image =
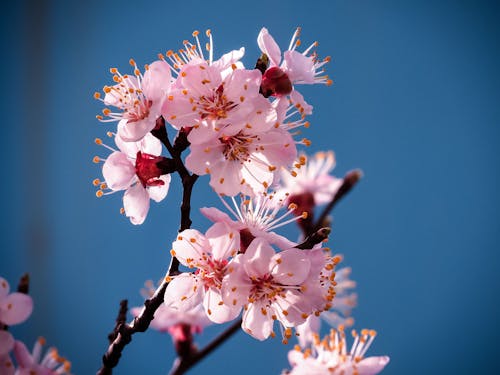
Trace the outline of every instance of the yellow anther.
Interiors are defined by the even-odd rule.
[[[103,195],[104,194],[102,190],[97,190],[96,193],[96,197],[101,198]]]
[[[129,58],[129,64],[132,66],[136,66],[136,64],[135,60],[131,58],[130,60]]]
[[[100,180],[97,178],[93,180],[92,183],[94,186],[98,186],[100,184]]]
[[[117,68],[110,68],[110,73],[113,74],[117,74],[118,72]]]
[[[94,156],[92,160],[94,163],[99,163],[101,159],[97,156]]]
[[[99,138],[95,138],[95,143],[98,145],[102,145],[102,140]]]
[[[96,99],[98,99],[102,96],[101,95],[99,92],[95,92],[93,96],[95,100]]]
[[[212,30],[208,29],[206,31],[206,35],[208,38],[211,34],[211,31]]]

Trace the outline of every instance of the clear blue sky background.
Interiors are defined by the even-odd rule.
[[[12,330],[21,339],[32,343],[40,334],[72,360],[75,374],[95,374],[121,298],[128,298],[133,306],[142,303],[138,290],[146,279],[162,277],[169,259],[168,251],[179,221],[180,190],[175,186],[162,205],[152,205],[146,224],[136,228],[117,212],[121,204],[119,195],[97,200],[91,182],[101,171],[90,159],[101,150],[92,141],[110,128],[93,118],[102,108],[91,95],[110,81],[109,66],[128,69],[128,59],[133,56],[141,65],[153,60],[158,52],[179,47],[194,29],[213,31],[217,55],[240,46],[247,46],[246,66],[252,66],[258,53],[256,38],[261,26],[266,26],[280,43],[287,45],[295,26],[303,26],[303,43],[320,40],[319,54],[333,56],[328,69],[336,85],[302,90],[315,109],[308,135],[314,143],[310,151],[334,149],[338,158],[338,175],[358,166],[366,172],[363,181],[336,211],[331,246],[345,255],[345,264],[353,267],[353,278],[358,281],[359,307],[355,310],[356,326],[378,329],[379,335],[369,354],[390,354],[391,361],[384,374],[447,374],[494,373],[499,331],[499,145],[500,95],[499,7],[492,1],[249,1],[244,3],[223,1],[198,2],[54,1],[14,1],[3,7],[1,17],[2,134],[0,151],[3,173],[0,198],[3,212],[0,239],[0,274],[13,282],[25,271],[31,274],[35,311],[29,322]],[[242,374],[277,374],[287,366],[286,347],[276,340],[259,343],[241,332],[191,372],[197,374],[228,372]],[[127,347],[116,374],[166,374],[173,359],[170,338],[151,331],[134,337],[133,343]],[[203,178],[195,190],[194,208],[217,202]],[[194,210],[194,225],[205,230],[209,223]],[[208,329],[207,336],[214,335],[218,329]]]

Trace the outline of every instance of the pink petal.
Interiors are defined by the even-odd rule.
[[[198,111],[192,111],[193,105],[190,100],[192,96],[184,95],[181,90],[175,90],[170,92],[170,94],[163,104],[161,112],[166,121],[170,123],[175,129],[179,129],[183,127],[191,127],[197,125],[197,120],[199,119],[199,115]]]
[[[204,300],[203,304],[208,317],[210,320],[216,323],[224,323],[230,321],[234,319],[238,316],[241,309],[236,307],[236,306],[224,304],[221,297],[220,291],[216,290],[210,287],[205,293]]]
[[[300,105],[304,110],[303,114],[308,115],[312,114],[313,106],[308,104],[304,99],[302,95],[298,92],[298,91],[294,90],[290,93],[290,98],[293,104],[300,104]]]
[[[123,197],[123,203],[126,216],[130,218],[131,223],[135,225],[143,224],[149,210],[150,201],[148,192],[140,183],[136,183],[136,184],[127,189]]]
[[[228,265],[228,273],[223,277],[221,292],[224,303],[235,308],[241,309],[241,308],[247,301],[248,296],[252,287],[252,283],[244,269],[240,261],[242,260],[242,255],[237,255]]]
[[[313,334],[320,331],[321,322],[320,318],[314,315],[310,315],[303,324],[298,325],[296,328],[297,333],[299,334],[298,339],[299,343],[302,348],[305,348],[308,344],[313,342],[313,338],[314,338]]]
[[[233,223],[233,222],[229,216],[225,213],[214,207],[202,207],[201,209],[200,207],[200,212],[207,218],[213,222],[223,222],[228,224]]]
[[[296,51],[286,51],[284,54],[285,63],[284,61],[284,69],[287,74],[292,82],[300,81],[300,83],[313,84],[314,82],[315,70],[313,61],[311,57],[307,57]]]
[[[369,357],[362,360],[357,364],[357,369],[361,375],[373,375],[377,374],[384,369],[385,366],[389,363],[390,359],[388,356],[381,356],[377,357]]]
[[[2,357],[6,355],[13,349],[14,345],[14,338],[9,332],[1,330],[3,331],[0,331],[0,357]],[[1,370],[0,373],[2,373]]]
[[[210,66],[205,62],[200,64],[188,65],[184,68],[179,76],[181,86],[188,90],[188,96],[192,96],[196,98],[203,96],[208,97],[212,95],[214,91],[219,87],[222,82],[220,72],[216,67]]]
[[[112,190],[123,190],[128,188],[131,184],[136,174],[135,167],[125,153],[116,151],[108,156],[102,168],[102,173],[108,187]]]
[[[163,99],[168,91],[170,90],[172,76],[170,70],[169,65],[164,61],[156,61],[151,64],[144,74],[142,82],[142,89],[144,93],[148,100],[158,101]]]
[[[123,127],[118,129],[118,135],[125,141],[130,142],[134,142],[139,141],[149,133],[156,125],[156,120],[159,114],[150,110],[149,116],[143,119],[136,121],[132,121],[128,120]]]
[[[274,264],[271,263],[271,260],[275,253],[271,246],[267,242],[261,238],[255,238],[248,247],[245,253],[242,257],[242,262],[244,266],[245,271],[250,277],[254,276],[259,277],[263,276],[269,273]]]
[[[193,145],[197,145],[208,142],[218,142],[214,140],[219,137],[221,124],[219,120],[207,120],[199,120],[188,135],[189,142]]]
[[[31,355],[24,343],[20,342],[21,341],[16,341],[14,345],[14,356],[17,362],[19,368],[29,368],[35,364]]]
[[[268,32],[267,28],[262,28],[258,36],[257,41],[258,45],[262,52],[266,54],[269,58],[271,62],[271,66],[276,66],[280,64],[281,60],[281,52],[279,47],[272,36]]]
[[[207,255],[207,241],[204,235],[198,231],[193,229],[188,229],[181,232],[172,244],[173,255],[185,266],[193,268],[200,262],[202,262],[203,258]]]
[[[164,184],[163,185],[153,186],[149,186],[148,185],[147,190],[151,199],[152,199],[156,202],[160,202],[161,201],[165,198],[168,193],[171,179],[171,175],[169,174],[167,175],[163,175],[158,178],[164,182]]]
[[[272,269],[272,274],[275,280],[284,285],[299,285],[304,282],[310,271],[310,262],[304,252],[308,250],[292,249],[285,250],[273,256],[271,263],[277,265]]]
[[[273,325],[273,320],[269,311],[264,315],[261,310],[266,306],[260,302],[256,302],[248,305],[248,309],[243,313],[242,329],[255,338],[261,341],[267,339],[270,335],[272,331]]]
[[[240,104],[239,107],[244,107],[248,106],[247,100],[250,100],[260,95],[259,92],[262,74],[257,69],[249,70],[240,69],[238,70],[234,70],[232,74],[228,76],[224,83],[224,93],[230,101]],[[240,100],[244,97],[244,101]]]
[[[287,290],[284,297],[278,297],[276,302],[273,302],[272,306],[279,320],[287,327],[293,327],[298,325],[304,323],[306,318],[304,318],[303,314],[310,314],[313,309],[309,304],[309,301],[305,298],[306,296],[302,293],[297,291]]]
[[[21,293],[16,292],[9,295],[0,301],[0,321],[7,325],[15,325],[23,322],[31,315],[33,308],[33,302],[32,298],[28,295]]]
[[[288,249],[292,248],[297,245],[297,243],[289,240],[289,239],[274,232],[260,231],[257,232],[253,230],[252,231],[256,237],[258,236],[263,238],[269,243],[278,247],[282,250]]]
[[[251,155],[251,162],[243,161],[243,167],[240,174],[247,184],[251,189],[250,195],[261,193],[266,191],[268,186],[272,184],[274,177],[274,173],[269,170],[269,168],[272,164],[268,160],[265,154],[261,152],[253,152]],[[241,188],[239,188],[238,192],[243,191],[241,192],[247,193]]]
[[[210,168],[211,172],[210,185],[217,193],[229,196],[234,196],[242,191],[241,186],[242,177],[241,168],[241,163],[237,160],[226,160],[226,161],[218,163]]]
[[[238,61],[243,57],[245,52],[245,49],[246,48],[242,47],[238,50],[233,50],[230,52],[225,54],[220,58],[217,61],[213,62],[212,66],[222,71],[226,69],[231,67],[232,64],[237,62]]]
[[[216,260],[221,260],[228,259],[229,257],[233,257],[238,253],[240,245],[240,237],[239,232],[235,230],[225,223],[219,222],[211,226],[207,231],[205,235],[209,242],[213,257]]]
[[[167,307],[177,310],[180,312],[186,312],[192,309],[201,303],[203,298],[202,292],[203,288],[198,279],[193,274],[183,273],[174,277],[167,287],[164,298],[164,302]]]
[[[271,129],[272,129],[278,120],[277,113],[275,109],[271,103],[267,99],[260,95],[251,101],[254,107],[252,113],[249,114],[245,120],[245,126],[248,128],[250,125],[251,132],[260,133],[266,132]]]
[[[206,169],[210,170],[213,166],[223,162],[223,158],[222,151],[223,146],[219,144],[207,143],[200,145],[191,145],[191,150],[190,154],[186,158],[185,163],[187,168],[191,171],[199,175],[203,175],[208,173]]]

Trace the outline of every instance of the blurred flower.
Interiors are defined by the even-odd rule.
[[[125,214],[133,224],[142,224],[147,216],[151,199],[157,202],[162,201],[167,195],[171,178],[169,160],[161,156],[162,147],[160,141],[151,134],[146,134],[140,142],[125,142],[118,136],[113,137],[119,151],[103,144],[101,140],[97,138],[96,143],[109,149],[113,152],[105,159],[102,169],[105,185],[98,180],[94,180],[94,184],[101,187],[97,193],[98,197],[125,189],[123,200]],[[110,191],[104,193],[102,189],[109,189]],[[102,161],[97,156],[94,161]],[[119,124],[118,129],[122,128],[123,124]]]
[[[23,322],[31,315],[33,308],[33,300],[29,295],[22,293],[15,292],[9,294],[10,288],[9,284],[4,278],[0,277],[0,323],[7,325],[15,325]]]
[[[39,338],[35,344],[31,354],[23,343],[16,340],[14,347],[14,356],[17,363],[17,367],[16,375],[70,375],[71,367],[71,363],[67,360],[59,355],[55,348],[50,348],[43,358],[41,357],[42,353],[42,349],[45,344],[45,339]]]
[[[132,58],[129,63],[134,67],[134,75],[123,75],[115,68],[109,69],[113,75],[113,79],[117,84],[113,86],[104,86],[103,90],[106,96],[101,100],[101,94],[96,92],[93,96],[97,99],[103,101],[104,104],[118,108],[122,112],[113,112],[107,108],[103,109],[103,114],[109,118],[105,119],[100,115],[96,116],[99,120],[104,122],[115,121],[120,121],[121,127],[119,127],[118,135],[125,141],[132,142],[139,141],[155,127],[157,118],[160,116],[163,103],[172,83],[172,78],[169,65],[163,61],[156,61],[145,67],[147,68],[143,76]]]
[[[330,334],[321,340],[317,334],[312,346],[303,350],[297,345],[294,350],[289,352],[288,357],[290,363],[292,367],[291,371],[284,372],[283,374],[294,375],[322,375],[326,374],[335,375],[374,375],[382,371],[389,361],[389,357],[385,356],[371,357],[365,358],[365,354],[376,336],[376,332],[372,330],[362,330],[360,334],[353,330],[352,334],[354,341],[349,352],[347,350],[345,334],[342,325],[338,331],[331,329]]]
[[[9,354],[13,348],[15,343],[14,339],[10,333],[6,331],[0,330],[0,375],[13,375],[15,370],[14,366]]]

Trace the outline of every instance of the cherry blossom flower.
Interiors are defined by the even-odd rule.
[[[169,307],[164,304],[162,304],[156,311],[153,319],[150,324],[151,328],[155,329],[161,332],[169,332],[173,337],[177,333],[179,325],[189,324],[192,333],[202,333],[203,328],[211,324],[211,322],[208,318],[202,306],[198,305],[187,311],[183,311]],[[144,298],[148,298],[152,297],[155,291],[154,284],[150,281],[145,283],[145,288],[140,291]],[[138,316],[144,307],[135,307],[131,309],[132,316]]]
[[[168,308],[177,309],[181,313],[189,311],[198,305],[202,304],[209,319],[217,324],[233,320],[238,314],[240,310],[222,302],[221,289],[223,277],[227,274],[231,262],[230,258],[235,256],[239,252],[240,240],[239,233],[230,228],[227,224],[220,222],[210,227],[204,235],[197,230],[189,229],[182,231],[172,245],[171,255],[177,258],[182,265],[196,269],[194,273],[183,273],[172,278],[165,292],[165,304]]]
[[[344,267],[337,270],[330,270],[324,269],[323,272],[324,277],[330,279],[334,278],[335,282],[335,297],[331,303],[330,310],[322,312],[320,316],[312,315],[302,324],[297,327],[298,339],[300,346],[304,348],[313,341],[314,334],[320,331],[321,319],[325,320],[328,324],[334,328],[341,326],[352,326],[355,322],[350,315],[352,308],[356,306],[357,302],[357,294],[351,291],[357,284],[349,278],[351,271],[351,267]]]
[[[59,355],[55,348],[50,348],[46,354],[42,357],[42,350],[45,343],[45,338],[39,338],[35,344],[31,354],[23,343],[16,340],[14,347],[14,354],[17,364],[17,368],[16,375],[30,375],[34,374],[41,375],[70,375],[71,367],[71,363],[67,360]]]
[[[0,277],[0,324],[11,325],[15,325],[23,322],[31,315],[33,308],[33,302],[31,297],[27,294],[15,292],[9,294],[10,288],[9,284],[4,278]]]
[[[232,261],[229,273],[224,277],[222,285],[222,293],[224,304],[240,309],[244,308],[242,324],[243,330],[255,338],[263,340],[274,334],[273,329],[274,320],[278,320],[285,329],[283,333],[285,343],[292,335],[292,328],[304,322],[311,313],[318,313],[329,307],[328,298],[320,284],[320,275],[318,270],[324,268],[325,264],[318,264],[319,257],[311,256],[312,250],[302,250],[295,248],[288,249],[277,253],[267,242],[260,238],[255,238],[251,243],[245,253],[237,255]],[[336,263],[332,262],[329,267],[334,267]]]
[[[301,155],[298,162],[295,165],[296,169],[291,172],[283,169],[281,172],[280,188],[277,189],[277,195],[284,195],[288,194],[287,202],[297,204],[300,211],[304,211],[311,214],[315,206],[329,203],[344,181],[329,174],[335,166],[335,158],[333,152],[329,152],[317,152],[312,158],[306,159],[306,155]]]
[[[246,196],[241,195],[239,205],[234,197],[229,198],[233,204],[234,210],[225,200],[221,198],[222,202],[228,211],[231,213],[235,220],[231,219],[228,214],[214,207],[205,207],[200,209],[201,213],[213,222],[221,222],[225,223],[240,234],[241,245],[240,250],[244,253],[254,238],[262,238],[270,244],[275,245],[282,250],[294,247],[296,243],[274,232],[274,230],[298,220],[299,219],[291,215],[297,211],[297,205],[293,204],[286,206],[286,203],[275,195],[267,194],[258,194],[251,198]],[[299,213],[298,216],[305,218],[308,213]]]
[[[389,357],[385,356],[369,357],[364,358],[367,351],[371,345],[377,333],[372,330],[362,330],[360,334],[353,330],[352,334],[354,341],[349,352],[347,350],[346,339],[343,327],[339,327],[338,331],[332,329],[330,333],[322,341],[317,334],[313,345],[309,348],[303,350],[297,345],[294,350],[290,351],[288,357],[290,363],[292,367],[291,371],[283,373],[290,375],[322,375],[326,374],[335,375],[375,375],[382,371],[389,361]]]
[[[93,97],[102,101],[106,105],[118,108],[121,112],[113,112],[108,108],[103,109],[103,114],[107,119],[100,115],[96,116],[102,122],[115,121],[121,121],[118,134],[124,141],[131,142],[139,141],[155,127],[156,121],[161,114],[161,109],[172,83],[172,78],[169,65],[164,61],[158,60],[147,66],[143,76],[132,58],[129,63],[134,67],[134,75],[123,75],[115,68],[109,69],[117,85],[109,86],[104,86],[103,90],[105,94],[103,100],[100,93],[96,92]]]
[[[271,95],[277,96],[288,95],[291,93],[295,84],[310,84],[321,83],[329,85],[333,82],[324,74],[323,65],[330,61],[329,57],[322,60],[318,59],[316,52],[311,52],[318,44],[316,41],[301,53],[295,50],[301,43],[298,38],[300,34],[301,29],[297,28],[293,35],[289,45],[288,50],[283,53],[283,60],[280,48],[266,28],[262,28],[258,36],[257,41],[260,49],[269,59],[269,68],[263,73],[262,84],[263,95],[267,97]]]
[[[94,162],[104,161],[102,172],[106,183],[102,183],[97,178],[93,184],[100,187],[96,194],[98,197],[115,192],[125,190],[123,198],[124,212],[133,224],[143,224],[149,210],[150,198],[159,203],[165,198],[169,190],[171,166],[166,158],[160,156],[162,148],[160,141],[151,134],[147,134],[140,142],[124,142],[120,136],[114,136],[115,142],[119,150],[114,149],[102,143],[101,139],[96,139],[96,143],[113,151],[105,160],[95,156]],[[124,125],[119,123],[118,132]],[[113,136],[112,132],[107,134]],[[102,191],[109,188],[107,192]]]

